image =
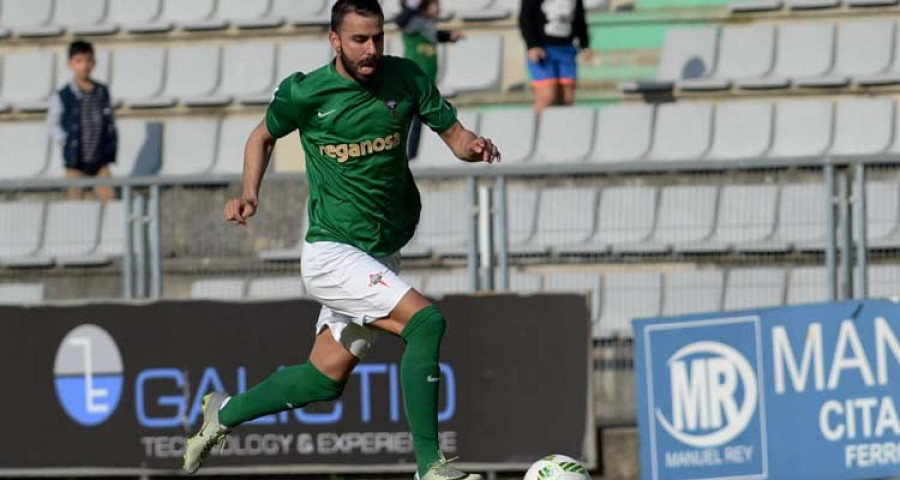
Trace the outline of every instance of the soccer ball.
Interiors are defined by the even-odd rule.
[[[562,455],[549,455],[536,462],[529,468],[524,477],[524,480],[590,480],[589,474],[586,468],[577,461],[570,457]]]

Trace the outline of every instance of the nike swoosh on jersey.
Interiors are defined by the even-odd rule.
[[[332,109],[332,110],[325,112],[319,111],[318,114],[318,118],[324,118],[336,112],[336,109]]]

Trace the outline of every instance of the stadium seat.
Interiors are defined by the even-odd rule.
[[[117,119],[118,147],[117,161],[110,166],[113,176],[118,177],[149,175],[155,174],[159,171],[161,162],[162,136],[163,127],[162,122],[131,118]]]
[[[469,293],[471,290],[468,276],[463,273],[433,273],[428,276],[425,282],[426,288],[425,295],[433,297],[442,297],[448,295]]]
[[[870,46],[874,50],[880,51],[885,48],[890,51],[890,55],[887,68],[881,72],[857,75],[854,80],[859,85],[865,87],[891,85],[900,83],[900,33],[897,32],[900,28],[895,26],[895,30],[892,41],[888,45]],[[898,0],[889,0],[896,4]]]
[[[173,26],[171,22],[160,21],[162,10],[162,0],[109,0],[109,13],[106,20],[110,23],[120,25],[122,29],[130,33],[159,33],[171,30]]]
[[[900,301],[900,266],[889,264],[882,264],[880,265],[870,265],[868,268],[868,297],[888,299],[895,302]]]
[[[593,141],[595,114],[596,110],[591,107],[562,106],[546,108],[539,119],[540,126],[536,142],[535,154],[529,163],[561,164],[583,162],[590,153]]]
[[[537,222],[536,220],[538,205],[540,198],[540,191],[534,189],[520,188],[508,188],[507,193],[507,226],[508,230],[507,239],[510,254],[518,254],[529,255],[527,247],[535,232]]]
[[[273,28],[280,26],[284,23],[284,18],[280,18],[272,14],[273,0],[218,0],[218,4],[216,14],[216,18],[220,19],[235,25],[239,28],[244,29]]]
[[[422,126],[418,154],[411,166],[415,169],[428,168],[477,168],[476,166],[459,160],[446,145],[441,137],[426,126]],[[480,116],[477,110],[460,110],[457,117],[461,125],[474,132],[478,133]]]
[[[832,143],[833,115],[833,102],[826,100],[802,100],[782,100],[776,108],[775,132],[773,145],[768,154],[772,158],[803,157],[818,158],[825,154]]]
[[[61,265],[66,265],[68,259],[81,257],[93,253],[98,245],[100,236],[102,212],[102,205],[97,201],[56,201],[48,204],[47,217],[42,247],[38,255],[48,258]]]
[[[272,300],[298,298],[304,297],[306,294],[305,287],[301,277],[297,276],[283,277],[259,278],[250,280],[247,291],[247,298],[257,300]]]
[[[778,10],[783,7],[783,0],[739,0],[728,3],[732,13],[747,13],[764,12]]]
[[[724,185],[720,193],[715,231],[711,237],[699,243],[680,246],[679,250],[689,252],[721,252],[731,249],[740,250],[742,246],[755,244],[766,240],[773,234],[778,210],[778,187],[774,185]]]
[[[838,7],[840,5],[842,0],[786,0],[787,7],[793,10],[806,10]]]
[[[822,77],[830,71],[833,62],[834,38],[834,25],[829,23],[797,23],[779,26],[774,69],[767,76],[745,79],[738,83],[740,87],[748,89],[767,88],[785,88],[795,81],[802,84],[806,80]]]
[[[640,187],[623,186],[605,188],[601,192],[593,236],[581,243],[560,244],[555,247],[560,254],[589,255],[609,253],[610,249],[614,250],[644,241],[652,234],[655,221],[657,190],[652,187]]]
[[[216,17],[217,0],[163,0],[162,18],[166,21],[171,21],[182,29],[190,31],[217,30],[228,28],[228,22]]]
[[[565,187],[543,189],[537,214],[537,225],[535,234],[527,244],[516,248],[519,253],[539,254],[547,254],[557,246],[564,245],[583,245],[589,240],[594,231],[594,222],[596,218],[597,190],[593,188]]]
[[[192,283],[190,293],[190,298],[194,300],[209,300],[232,301],[238,301],[244,298],[247,285],[246,281],[242,279],[232,278],[223,278],[221,279],[212,279],[196,280]]]
[[[215,162],[218,140],[219,122],[218,118],[202,117],[189,117],[185,118],[173,118],[166,121],[163,132],[163,155],[160,175],[183,175],[202,174],[208,172]]]
[[[221,48],[217,45],[205,44],[198,45],[174,47],[169,50],[167,62],[165,96],[170,97],[168,100],[170,105],[177,101],[190,106],[195,104],[208,105],[203,101],[208,97],[213,95],[220,81],[221,65]]]
[[[2,15],[3,23],[7,29],[12,30],[20,37],[47,37],[58,36],[63,33],[63,29],[57,25],[53,25],[53,18],[54,0],[4,0],[2,6]]]
[[[665,287],[663,293],[663,300],[662,315],[671,316],[694,314],[720,311],[722,308],[725,280],[724,272],[716,269],[674,271],[667,274],[665,278]]]
[[[29,112],[45,111],[49,105],[49,101],[54,89],[55,69],[55,54],[49,50],[8,53],[3,59],[2,100],[7,105],[13,105],[17,110]]]
[[[649,241],[635,244],[625,244],[618,246],[617,250],[637,253],[664,252],[673,248],[677,250],[684,245],[696,244],[707,240],[713,232],[718,192],[718,187],[709,185],[664,186],[660,194],[659,211],[653,235]]]
[[[326,0],[274,0],[272,11],[272,15],[278,17],[284,17],[288,23],[300,26],[325,26],[330,24],[330,8],[331,2]]]
[[[163,91],[165,74],[166,52],[162,47],[153,46],[123,49],[115,52],[112,70],[112,78],[115,83],[115,87],[112,92],[115,98],[133,108],[166,106],[171,106],[173,100],[159,97]]]
[[[895,115],[895,107],[893,99],[887,98],[847,98],[836,102],[834,136],[829,152],[833,156],[854,156],[875,155],[885,152],[890,146],[893,139]]]
[[[78,260],[70,259],[68,263],[74,263],[83,264],[89,261],[92,265],[107,263],[114,258],[122,258],[126,253],[125,224],[126,221],[124,205],[122,201],[111,201],[104,204],[100,235],[99,245],[92,256]]]
[[[411,256],[427,256],[433,254],[454,256],[465,255],[469,242],[469,222],[474,212],[467,207],[469,203],[463,190],[442,190],[438,191],[425,191],[422,195],[422,212],[419,225],[415,236],[411,244],[404,250],[404,254]]]
[[[610,163],[626,162],[642,159],[650,150],[653,133],[655,111],[653,106],[648,104],[629,104],[601,108],[598,113],[595,140],[590,159],[591,162]],[[504,151],[504,161],[506,160]]]
[[[742,310],[782,306],[785,300],[786,288],[786,272],[780,268],[740,268],[730,270],[727,277],[724,305],[724,310]]]
[[[260,122],[259,116],[242,116],[238,117],[226,117],[221,123],[218,138],[217,159],[210,173],[226,175],[240,175],[243,171],[244,147],[251,132]]]
[[[717,68],[711,77],[705,80],[696,80],[691,83],[690,90],[715,90],[728,89],[732,82],[739,84],[743,79],[761,77],[766,75],[773,69],[776,39],[774,25],[756,25],[722,27]]]
[[[711,160],[725,160],[754,159],[763,157],[772,145],[772,137],[774,117],[774,106],[770,101],[749,100],[741,101],[721,102],[716,106],[713,142],[707,157]]]
[[[534,147],[534,140],[537,128],[537,117],[533,109],[516,109],[492,110],[482,112],[480,124],[480,134],[493,140],[495,144],[502,146],[503,164],[508,165],[516,165],[524,162],[531,157]]]
[[[289,41],[279,45],[278,51],[277,80],[278,82],[296,72],[309,73],[327,64],[333,56],[333,52],[330,44],[326,41]]]
[[[194,105],[203,106],[218,106],[227,104],[234,100],[244,104],[268,104],[271,99],[275,81],[274,77],[276,70],[276,49],[273,43],[260,42],[252,43],[231,44],[225,47],[222,77],[216,94],[200,99],[194,100]]]
[[[510,11],[502,6],[495,0],[456,0],[453,2],[448,2],[446,7],[455,17],[465,21],[483,21],[500,20],[509,17]]]
[[[539,293],[542,291],[543,283],[543,275],[539,273],[527,273],[516,270],[511,270],[509,280],[510,292],[521,295],[531,295]]]
[[[551,293],[569,293],[586,294],[588,299],[592,322],[595,323],[599,318],[600,312],[602,284],[602,278],[599,273],[588,271],[574,271],[572,272],[560,272],[548,273],[544,275],[544,291]]]
[[[499,91],[501,86],[503,66],[503,44],[502,37],[498,35],[471,35],[451,45],[447,49],[446,63],[447,67],[441,83],[441,91],[446,95],[466,92],[481,91]]]
[[[664,161],[687,161],[699,159],[709,150],[713,131],[713,104],[701,103],[675,103],[660,105],[657,109],[653,143],[650,155],[651,160]]]
[[[631,321],[638,318],[644,318],[658,316],[661,312],[662,279],[659,272],[623,272],[611,273],[604,275],[601,314],[596,332],[601,338],[622,336],[627,337],[632,337]]]
[[[868,247],[875,248],[895,247],[900,245],[900,240],[896,239],[900,222],[900,185],[895,181],[868,181],[866,185],[866,205],[867,229],[866,234]]]
[[[826,242],[826,229],[829,206],[824,185],[820,184],[789,184],[782,187],[779,206],[778,223],[774,236],[768,241],[744,247],[748,249],[763,251],[810,250],[821,250]]]
[[[823,267],[796,267],[791,270],[787,296],[787,305],[794,305],[825,302],[829,301],[828,280],[827,269]]]
[[[625,92],[670,90],[673,86],[689,89],[695,80],[701,80],[697,84],[702,86],[703,80],[711,75],[715,68],[718,32],[718,27],[693,27],[691,28],[672,28],[666,31],[665,39],[662,50],[656,79],[651,81],[629,82],[623,83],[622,87]]]
[[[25,305],[29,305],[44,302],[45,288],[44,283],[7,283],[5,284],[0,284],[0,305],[6,306]]]
[[[108,12],[107,0],[56,0],[53,19],[54,24],[64,28],[73,35],[111,35],[119,31],[118,25],[107,22]]]
[[[893,55],[892,48],[894,43],[895,25],[894,21],[870,21],[862,22],[842,22],[838,27],[835,63],[829,75],[824,77],[807,81],[803,86],[843,86],[849,84],[852,79],[884,73],[890,66]]]
[[[5,179],[18,179],[38,176],[47,168],[49,157],[49,144],[46,127],[43,122],[5,122],[0,125],[0,145],[4,146],[0,154],[0,168]]]
[[[33,255],[6,261],[4,265],[15,267],[47,267],[56,263],[65,264],[65,259],[81,257],[91,253],[98,247],[101,217],[101,204],[96,201],[57,201],[49,203],[41,248]]]
[[[865,7],[888,6],[893,6],[898,4],[898,0],[843,0],[847,5],[851,7]]]
[[[0,202],[0,264],[5,265],[23,258],[34,256],[39,250],[43,233],[45,213],[45,206],[43,202],[27,201],[20,201],[16,202]]]

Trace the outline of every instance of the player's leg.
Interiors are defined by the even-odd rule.
[[[67,189],[67,196],[69,200],[81,200],[83,197],[83,189],[79,187],[71,187]],[[70,168],[66,167],[65,170],[65,174],[66,178],[73,179],[80,179],[85,177],[85,174],[80,170],[74,168]]]
[[[204,460],[214,446],[222,442],[230,429],[248,421],[280,411],[302,407],[311,403],[336,399],[342,394],[347,379],[359,361],[360,349],[369,347],[373,338],[372,333],[323,307],[317,328],[317,336],[309,359],[306,363],[285,368],[274,373],[265,380],[244,393],[231,397],[222,392],[213,392],[204,397],[203,412],[203,423],[198,434],[187,441],[184,456],[184,471],[194,473],[201,467]]]
[[[415,289],[409,289],[388,317],[370,323],[371,327],[400,336],[407,346],[401,360],[401,384],[406,415],[413,438],[413,444],[417,461],[418,477],[424,480],[457,479],[481,479],[476,475],[469,475],[448,465],[440,450],[438,431],[438,413],[440,370],[439,366],[440,346],[447,325],[442,313]]]
[[[575,101],[575,96],[577,81],[577,49],[573,46],[571,47],[563,47],[554,53],[558,66],[558,70],[559,82],[561,90],[561,105],[573,105]]]
[[[558,91],[556,73],[553,63],[549,57],[540,62],[535,62],[527,58],[527,65],[532,82],[532,87],[534,98],[534,110],[539,113],[557,102]]]
[[[113,187],[107,186],[96,186],[94,189],[94,193],[98,200],[105,203],[115,199],[115,191]],[[101,178],[107,178],[111,177],[111,171],[108,165],[105,165],[96,172],[96,177]]]
[[[262,382],[241,394],[230,397],[219,412],[219,420],[224,428],[232,428],[257,418],[317,402],[334,400],[342,394],[345,383],[359,360],[334,338],[329,328],[326,327],[318,334],[308,361],[302,364],[283,368],[272,374]]]

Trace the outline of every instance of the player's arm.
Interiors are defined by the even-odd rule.
[[[497,147],[490,139],[478,136],[464,127],[457,121],[450,128],[443,132],[440,136],[457,158],[463,161],[474,163],[481,162],[492,163],[501,161],[501,155]]]
[[[259,203],[259,193],[262,181],[270,160],[271,153],[277,139],[269,132],[264,118],[251,133],[246,143],[244,153],[244,166],[241,196],[227,200],[224,212],[225,219],[240,225],[246,225],[246,220],[255,214]]]

